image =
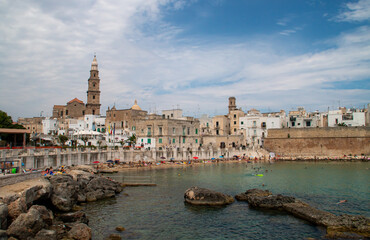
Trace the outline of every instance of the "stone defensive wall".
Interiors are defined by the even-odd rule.
[[[23,164],[22,168],[27,169],[43,169],[52,166],[52,167],[78,165],[91,164],[96,161],[104,163],[108,160],[118,160],[122,162],[157,161],[169,160],[182,161],[193,160],[194,157],[198,157],[198,159],[209,160],[213,158],[220,158],[220,156],[224,156],[224,158],[231,158],[235,155],[242,155],[247,153],[246,150],[238,149],[234,148],[230,149],[220,149],[216,150],[210,149],[177,149],[153,150],[132,150],[134,149],[126,150],[121,148],[117,149],[110,148],[106,149],[96,149],[94,150],[89,148],[73,149],[69,148],[65,149],[57,148],[52,148],[50,149],[12,149],[0,150],[0,162],[18,160]]]
[[[264,148],[269,151],[274,152],[278,155],[288,157],[328,157],[334,157],[353,156],[370,155],[370,127],[336,127],[334,128],[304,128],[300,129],[296,128],[276,129],[269,129],[267,138],[264,139]]]

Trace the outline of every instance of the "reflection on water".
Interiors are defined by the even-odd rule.
[[[241,163],[221,163],[171,169],[161,169],[150,171],[133,171],[117,174],[110,177],[122,182],[126,179],[151,179],[158,187],[143,187],[125,188],[123,192],[114,198],[87,204],[85,209],[90,221],[89,225],[93,230],[93,239],[103,239],[113,233],[120,234],[123,239],[287,239],[320,238],[325,235],[325,230],[283,213],[275,211],[262,211],[249,209],[246,202],[237,202],[222,208],[192,206],[184,203],[184,193],[190,186],[199,186],[232,195],[238,194],[252,188],[264,188],[273,192],[294,196],[320,209],[329,211],[335,214],[349,213],[370,216],[368,201],[370,197],[369,186],[370,174],[370,163],[317,163],[311,162],[297,163],[251,164]],[[126,231],[119,233],[114,230],[118,226],[126,227]],[[341,199],[349,200],[344,204],[336,204]],[[263,177],[255,176],[263,173]]]

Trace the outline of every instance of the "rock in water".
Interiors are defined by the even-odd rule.
[[[217,206],[226,205],[234,202],[234,198],[231,196],[218,192],[213,191],[208,189],[196,187],[192,187],[187,190],[186,191],[184,195],[185,202],[195,205],[200,205]]]
[[[68,237],[72,238],[70,239],[83,240],[89,240],[92,238],[91,229],[90,227],[83,223],[78,223],[74,225],[68,233]]]

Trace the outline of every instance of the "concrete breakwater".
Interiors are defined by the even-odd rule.
[[[194,156],[199,159],[208,160],[220,158],[231,158],[235,155],[241,156],[245,155],[246,156],[264,157],[268,159],[267,152],[262,149],[257,151],[249,150],[244,150],[240,148],[224,149],[219,149],[215,150],[211,149],[182,149],[178,148],[159,150],[154,149],[150,150],[132,150],[134,149],[126,150],[121,148],[117,149],[107,148],[109,149],[93,149],[87,148],[73,149],[69,148],[65,149],[57,148],[52,149],[22,149],[0,150],[0,162],[7,161],[13,161],[16,159],[20,160],[24,169],[41,169],[47,167],[65,166],[91,164],[96,161],[98,161],[102,163],[108,160],[115,160],[117,159],[122,162],[155,161],[169,160],[182,161],[193,160]]]

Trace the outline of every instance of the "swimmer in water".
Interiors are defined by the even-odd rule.
[[[336,204],[339,204],[347,202],[347,200],[341,200]]]

